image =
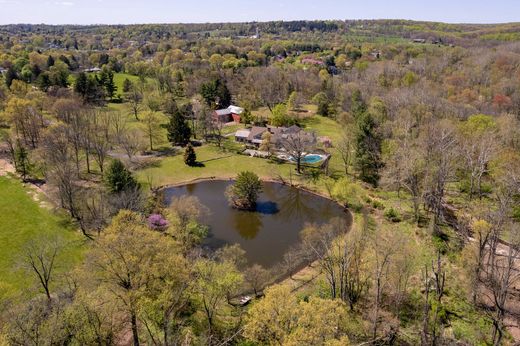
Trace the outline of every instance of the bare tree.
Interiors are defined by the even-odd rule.
[[[520,252],[520,228],[518,224],[508,223],[501,233],[502,237],[507,240],[507,245],[502,245],[493,253],[489,253],[490,261],[486,268],[485,283],[488,289],[485,294],[488,301],[492,303],[493,311],[490,315],[493,322],[493,333],[492,335],[493,345],[501,345],[504,334],[506,330],[505,319],[510,301],[513,297],[513,290],[520,281],[520,272],[519,268]]]
[[[304,250],[311,259],[317,259],[321,270],[326,276],[330,291],[332,297],[337,297],[348,303],[352,310],[368,289],[368,276],[366,275],[367,267],[365,256],[366,246],[367,246],[368,224],[364,223],[360,229],[351,230],[346,236],[342,235],[345,225],[337,219],[330,224],[320,227],[310,226],[302,231],[303,244]]]
[[[144,135],[141,130],[137,129],[131,129],[124,132],[121,136],[119,142],[120,145],[123,149],[131,162],[133,157],[134,156],[141,151],[146,147],[146,143],[143,143],[142,139]]]
[[[442,312],[442,299],[445,294],[445,290],[446,272],[442,263],[440,251],[437,254],[436,261],[432,260],[430,273],[426,265],[423,275],[425,297],[424,304],[423,327],[421,335],[421,344],[426,345],[426,344],[437,345],[441,334],[439,328],[440,313]],[[436,302],[432,305],[432,300]]]
[[[36,277],[44,292],[49,302],[51,299],[51,284],[54,280],[54,275],[57,264],[57,258],[62,245],[57,238],[41,238],[39,239],[34,239],[26,245],[23,256],[24,264]]]
[[[455,135],[453,124],[443,120],[444,121],[430,121],[425,130],[423,141],[424,141],[426,164],[426,191],[424,194],[424,201],[426,206],[433,215],[433,220],[434,232],[438,231],[438,224],[444,220],[444,199],[446,191],[446,186],[453,178],[457,162],[457,141]]]
[[[150,111],[145,114],[143,121],[145,134],[148,138],[150,150],[153,151],[154,149],[154,142],[158,140],[161,133],[161,129],[159,119],[155,111]]]
[[[380,228],[371,234],[370,242],[373,252],[374,261],[373,265],[374,273],[374,286],[375,294],[372,327],[372,340],[376,340],[379,321],[380,308],[382,301],[384,287],[386,286],[389,274],[389,269],[394,259],[398,254],[404,244],[404,240],[400,234],[401,233],[396,233],[384,228]]]
[[[140,112],[142,108],[143,94],[142,92],[137,86],[133,85],[129,92],[125,94],[125,97],[128,103],[128,105],[133,115],[136,120],[139,120],[139,112]]]
[[[315,133],[298,130],[300,131],[287,133],[283,135],[280,143],[282,147],[288,154],[292,156],[296,163],[298,173],[301,173],[301,167],[302,159],[310,152],[315,148],[316,144],[316,137]]]
[[[349,129],[344,129],[340,139],[335,146],[340,155],[341,159],[342,159],[345,170],[345,174],[348,175],[348,171],[349,167],[352,163],[353,152],[354,144],[353,132]]]
[[[260,291],[263,289],[267,282],[269,274],[269,271],[260,265],[254,264],[253,266],[249,267],[246,271],[244,276],[245,280],[250,286],[253,289],[255,296],[258,296]]]

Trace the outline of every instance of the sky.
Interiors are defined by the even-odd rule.
[[[448,22],[449,23],[489,23],[520,22],[520,0],[278,0],[101,0],[0,0],[0,24],[28,23],[63,24],[109,24],[233,22],[283,20],[342,19],[405,19]]]

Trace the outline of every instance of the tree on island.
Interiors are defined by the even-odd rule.
[[[235,208],[245,210],[255,210],[258,195],[262,190],[262,184],[259,178],[255,173],[247,171],[239,173],[234,184],[230,186],[226,189],[226,195],[229,201]]]
[[[190,144],[188,144],[185,150],[184,156],[184,160],[185,164],[191,167],[195,166],[196,164],[196,154],[194,149],[192,145]]]

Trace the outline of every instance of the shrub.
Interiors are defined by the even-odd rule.
[[[168,226],[168,221],[160,214],[151,214],[148,218],[147,220],[148,226],[152,229],[161,231],[166,229]]]
[[[392,222],[400,222],[401,220],[401,218],[399,214],[395,209],[391,208],[385,210],[384,215],[386,219]]]
[[[191,167],[195,166],[196,164],[196,154],[194,149],[192,145],[190,144],[188,144],[185,150],[184,156],[184,160],[185,164]]]

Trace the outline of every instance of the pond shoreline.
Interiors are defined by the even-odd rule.
[[[303,272],[309,269],[315,270],[316,259],[313,260],[306,260],[298,261],[293,268],[293,270],[284,270],[280,267],[282,262],[271,268],[273,271],[272,276],[266,285],[266,287],[289,280]],[[294,188],[304,192],[327,200],[337,205],[346,214],[348,222],[345,227],[343,234],[347,234],[351,230],[354,220],[354,216],[350,210],[327,195],[311,189],[306,186],[302,185],[291,184],[282,180],[269,178],[265,179],[261,179],[262,183],[271,183]],[[230,182],[236,180],[229,177],[223,177],[211,176],[209,177],[201,177],[186,181],[161,186],[154,189],[154,193],[159,193],[170,188],[176,188],[204,182]],[[240,295],[248,294],[252,292],[244,291]],[[307,283],[312,281],[319,275],[316,275],[311,279]],[[277,269],[280,269],[284,273],[280,273]]]

